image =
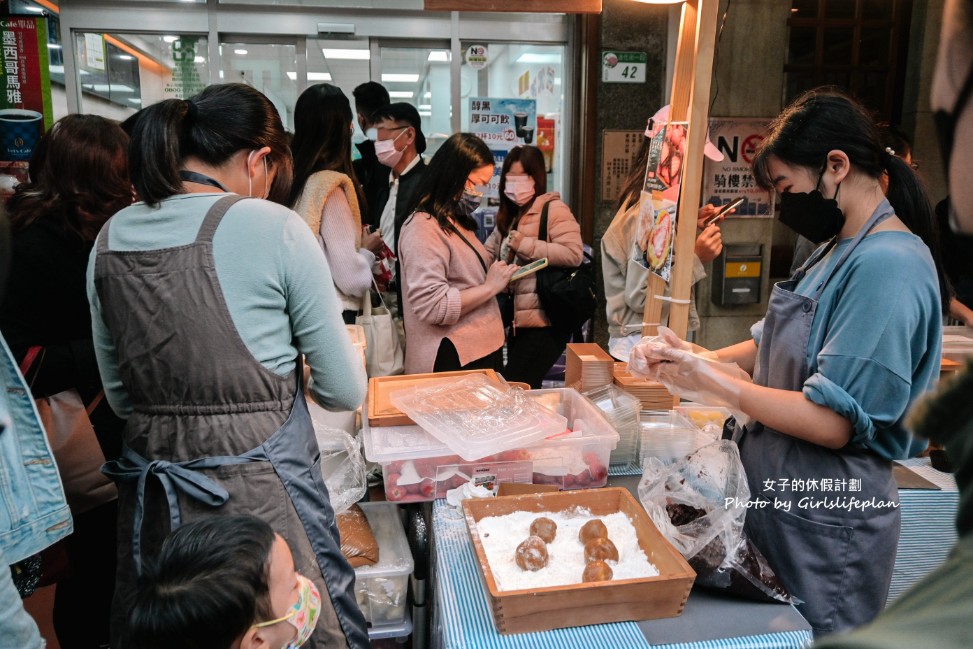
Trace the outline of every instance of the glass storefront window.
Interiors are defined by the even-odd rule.
[[[298,95],[296,46],[292,44],[278,43],[255,43],[251,41],[228,39],[220,43],[221,68],[220,77],[222,82],[240,82],[251,86],[265,94],[276,107],[286,130],[293,131],[293,114]]]
[[[450,66],[451,56],[446,41],[437,48],[434,43],[427,47],[381,47],[381,82],[389,91],[391,101],[409,103],[416,107],[420,115],[423,134],[426,138],[427,148],[423,155],[428,161],[451,132],[450,79]]]

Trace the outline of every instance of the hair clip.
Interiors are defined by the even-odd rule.
[[[892,156],[896,155],[895,151],[890,147],[885,147],[885,151],[888,155]]]

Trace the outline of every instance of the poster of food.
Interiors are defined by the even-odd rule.
[[[770,218],[774,212],[774,192],[764,190],[757,186],[751,170],[751,164],[757,148],[764,137],[770,118],[730,118],[714,117],[709,120],[709,138],[724,155],[724,161],[718,162],[704,158],[702,201],[715,205],[724,205],[738,198],[745,198],[743,203],[730,218],[755,217]]]
[[[2,43],[2,69],[0,73],[0,169],[0,192],[5,196],[11,194],[16,184],[26,180],[29,161],[40,138],[53,121],[47,42],[47,23],[44,17],[0,17],[0,39]]]
[[[488,98],[470,98],[470,124],[469,131],[482,139],[493,152],[497,165],[496,172],[485,193],[488,199],[498,200],[499,170],[507,151],[517,146],[525,144],[534,144],[537,128],[536,99]]]
[[[646,171],[644,186],[644,190],[648,192],[656,191],[661,192],[664,198],[674,202],[678,200],[681,177],[686,150],[686,139],[688,123],[683,122],[670,122],[656,133],[651,142]]]
[[[633,248],[633,260],[662,278],[666,282],[670,281],[677,212],[677,205],[675,201],[663,198],[657,194],[655,198],[650,192],[642,191],[640,197],[638,222],[636,229],[636,239]]]

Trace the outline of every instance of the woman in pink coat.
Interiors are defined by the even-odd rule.
[[[534,146],[521,146],[510,151],[503,164],[500,182],[500,206],[497,216],[497,227],[485,244],[492,259],[522,265],[546,257],[550,267],[576,267],[582,262],[583,250],[579,224],[570,209],[561,199],[557,192],[547,192],[547,175],[542,153]],[[543,378],[562,353],[571,332],[561,331],[554,327],[542,308],[536,290],[536,274],[510,283],[514,306],[512,334],[508,341],[508,361],[502,373],[507,380],[529,383],[532,388],[540,388]],[[542,215],[547,205],[547,236],[539,238]]]

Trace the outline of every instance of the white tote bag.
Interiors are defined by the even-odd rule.
[[[367,375],[373,377],[395,375],[404,373],[404,351],[398,334],[398,330],[389,310],[381,299],[381,294],[377,293],[382,305],[372,308],[371,291],[364,296],[362,313],[356,317],[356,324],[361,325],[364,330],[366,341],[365,351]]]

